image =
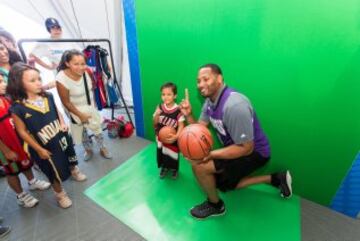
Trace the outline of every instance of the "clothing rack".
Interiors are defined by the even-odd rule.
[[[57,40],[53,39],[20,39],[18,42],[18,47],[24,61],[27,62],[27,58],[23,47],[23,43],[32,43],[36,42],[51,43],[63,42],[78,43],[94,43],[105,42],[108,44],[109,50],[109,54],[111,62],[113,78],[115,85],[117,86],[120,97],[126,111],[128,118],[130,122],[133,126],[135,128],[134,124],[131,117],[128,107],[122,94],[121,89],[117,80],[116,74],[115,71],[115,66],[112,52],[111,43],[108,39],[61,39]],[[114,104],[111,104],[112,113],[111,114],[111,118],[114,119]]]

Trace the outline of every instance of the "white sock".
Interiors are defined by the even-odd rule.
[[[31,184],[30,185],[34,184],[37,180],[35,177],[27,183]]]
[[[19,200],[19,198],[20,196],[25,194],[24,190],[23,192],[20,193],[16,195]]]

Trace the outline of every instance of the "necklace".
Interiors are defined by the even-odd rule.
[[[43,98],[41,97],[38,98],[34,100],[28,100],[27,98],[26,102],[37,107],[41,109],[44,109],[45,107],[45,103]]]

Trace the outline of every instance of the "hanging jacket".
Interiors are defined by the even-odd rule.
[[[90,45],[83,51],[86,58],[86,62],[88,66],[92,69],[93,73],[93,78],[95,79],[94,92],[95,101],[97,106],[98,110],[102,110],[104,107],[109,106],[107,102],[108,97],[106,92],[105,85],[103,77],[103,68],[101,64],[100,56],[100,52],[101,50],[100,46],[94,46]]]

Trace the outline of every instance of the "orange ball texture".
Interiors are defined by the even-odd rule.
[[[160,141],[164,143],[171,144],[167,142],[167,138],[169,138],[171,134],[175,135],[176,133],[176,132],[175,128],[169,126],[165,126],[161,128],[158,135]]]
[[[208,155],[212,148],[213,144],[213,140],[210,131],[204,125],[198,124],[191,124],[184,128],[180,135],[178,139],[178,145],[181,152],[187,159],[194,160],[201,160]]]

